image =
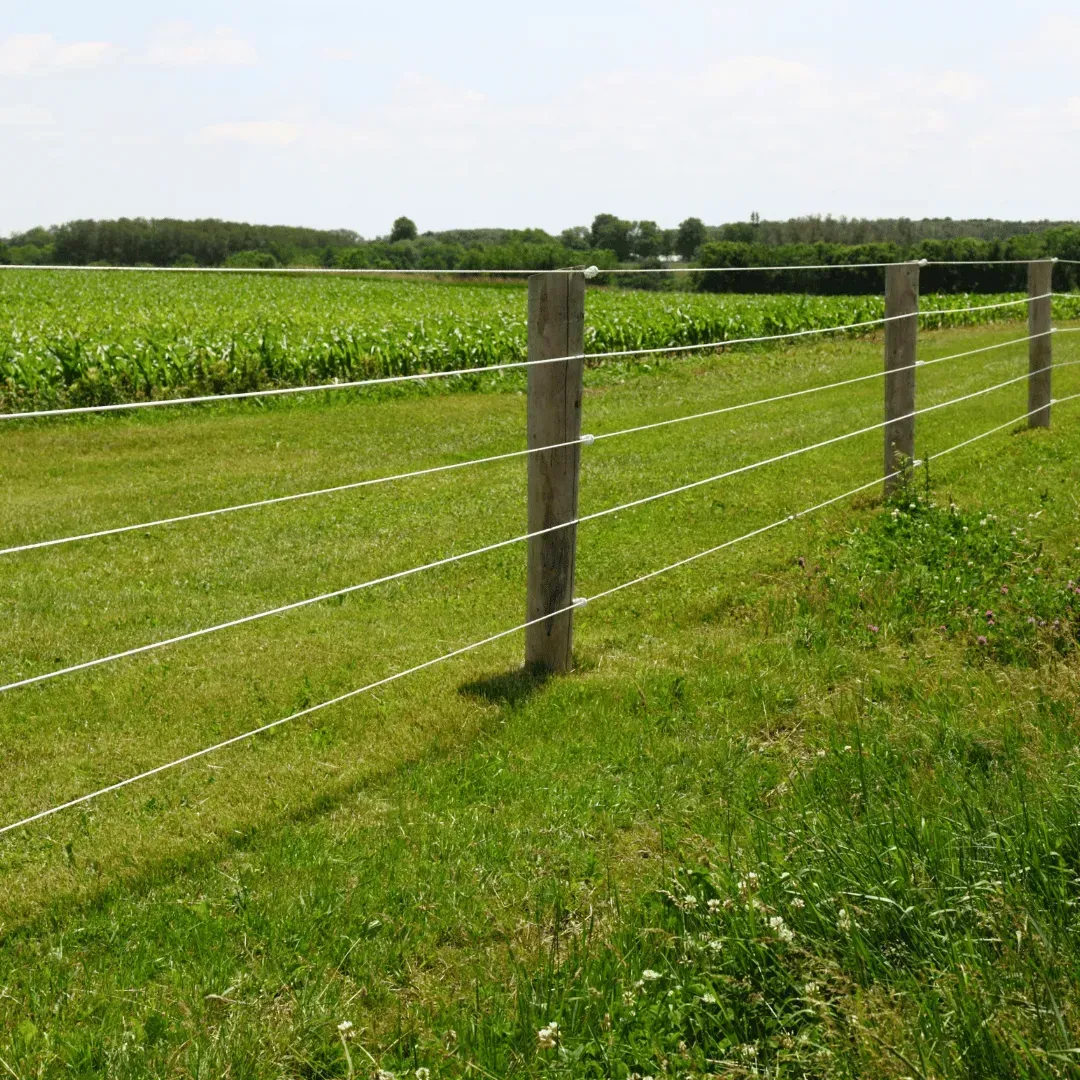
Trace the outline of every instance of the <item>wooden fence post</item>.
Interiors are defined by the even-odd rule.
[[[1051,381],[1053,357],[1052,342],[1052,302],[1051,298],[1053,266],[1053,260],[1031,261],[1028,266],[1028,320],[1029,334],[1028,427],[1050,427],[1051,405]]]
[[[527,444],[530,449],[580,439],[583,371],[585,277],[580,271],[531,275],[529,279],[528,310],[528,360],[533,361],[556,357],[573,357],[577,359],[531,365],[528,369]],[[560,673],[572,669],[572,611],[566,610],[573,602],[577,525],[569,525],[528,540],[527,620],[543,619],[525,628],[525,666]],[[528,531],[532,533],[575,520],[577,513],[580,457],[580,445],[571,445],[528,455]],[[558,610],[564,613],[548,618],[543,617]]]
[[[915,371],[918,328],[919,281],[920,263],[904,263],[887,266],[886,271],[885,315],[893,320],[885,323],[885,369],[884,486],[886,496],[906,482],[915,454]],[[905,318],[892,318],[896,316],[912,316]]]

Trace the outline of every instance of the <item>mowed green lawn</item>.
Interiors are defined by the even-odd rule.
[[[429,1069],[432,1075],[1072,1075],[1080,1064],[1078,688],[1072,581],[1080,581],[1080,400],[1056,407],[1051,432],[1004,431],[935,463],[916,483],[912,559],[896,558],[893,514],[873,491],[587,607],[577,615],[575,675],[542,683],[522,677],[520,634],[307,717],[256,739],[0,838],[0,1071],[17,1076],[339,1076]],[[394,583],[0,696],[0,826],[513,626],[524,619],[524,544]],[[0,559],[0,684],[318,594],[525,532],[525,462],[517,460]],[[525,395],[506,389],[490,393],[427,392],[6,425],[0,432],[0,547],[515,450],[524,445]],[[880,431],[580,526],[577,594],[587,597],[871,480],[881,471]],[[826,393],[597,443],[582,450],[581,512],[586,514],[880,421],[882,385],[873,380]],[[583,430],[597,434],[879,370],[882,342],[870,338],[589,371]],[[918,420],[917,453],[936,452],[1026,411],[1024,382]],[[920,408],[1025,372],[1024,344],[920,370]],[[1018,327],[923,334],[924,360],[1020,336]],[[974,546],[950,588],[935,576],[936,542]],[[1055,372],[1055,397],[1080,392],[1080,365]],[[1060,335],[1054,358],[1080,361],[1080,335]],[[985,615],[990,596],[1011,614]]]

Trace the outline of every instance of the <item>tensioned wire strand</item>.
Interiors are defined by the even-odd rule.
[[[0,270],[103,272],[203,274],[211,273],[234,274],[275,274],[327,276],[387,276],[400,275],[445,276],[483,275],[496,277],[503,276],[542,275],[572,272],[588,272],[593,276],[604,274],[713,273],[744,273],[778,271],[814,271],[880,269],[898,265],[943,266],[1011,266],[1043,261],[1076,265],[1077,261],[1052,257],[1048,259],[976,260],[897,260],[886,262],[708,267],[674,264],[661,267],[640,267],[608,268],[576,266],[554,269],[386,268],[290,267],[266,268],[216,267],[98,266],[88,266],[53,264],[45,265],[0,265]]]
[[[348,595],[379,585],[406,578],[422,572],[453,564],[541,536],[641,506],[841,442],[895,423],[973,399],[1030,378],[1030,373],[1025,373],[1002,383],[809,445],[657,493],[575,518],[567,522],[524,534],[326,593],[175,636],[12,682],[0,687],[0,693],[29,686],[226,630],[297,610],[332,599]]]
[[[0,414],[0,421],[81,415],[170,406],[200,404],[404,383],[414,383],[440,378],[466,376],[575,360],[590,361],[651,355],[666,355],[801,338],[879,326],[903,319],[964,314],[1015,306],[1050,297],[1052,292],[1034,297],[952,309],[919,311],[837,326],[686,345],[575,354],[481,366],[297,387],[286,387],[221,394],[54,409],[25,411]]]
[[[1030,341],[1056,332],[1051,330],[987,346],[916,363],[887,372],[883,370],[857,377],[684,416],[628,428],[551,445],[509,452],[381,477],[362,480],[310,491],[258,500],[221,508],[188,513],[136,524],[115,527],[64,537],[12,546],[0,549],[0,556],[19,553],[189,521],[327,495],[480,465],[575,445],[579,445],[717,416],[723,414],[843,387],[901,372],[987,352]]]
[[[291,722],[387,685],[410,675],[471,652],[540,623],[567,613],[685,566],[861,493],[901,474],[897,471],[875,479],[850,490],[732,539],[571,604],[559,610],[525,622],[350,691],[245,732],[4,826],[0,828],[0,836],[64,811],[86,803],[268,732]],[[927,457],[925,461],[934,460],[961,449],[1013,425],[1041,411],[1040,407]],[[1079,398],[1079,393],[1053,401],[1058,405]]]

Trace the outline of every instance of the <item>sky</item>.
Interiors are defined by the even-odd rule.
[[[710,223],[811,214],[1080,219],[1080,12],[1075,4],[908,0],[907,5],[834,1],[550,0],[544,5],[484,2],[247,2],[190,0],[184,5],[0,0],[0,234],[86,217],[203,217],[356,230],[366,237],[386,234],[395,216],[408,214],[422,230],[492,226],[562,229],[606,212],[672,226],[692,214]]]

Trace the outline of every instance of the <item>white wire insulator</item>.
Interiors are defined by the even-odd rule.
[[[593,265],[586,268],[583,273],[585,278],[589,280],[594,279],[599,275],[600,271],[598,267]]]
[[[889,424],[932,412],[982,396],[1029,378],[1030,374],[1026,373],[1007,381],[934,405],[811,444],[670,489],[575,518],[569,521],[524,534],[326,593],[207,627],[19,680],[0,686],[0,694],[92,668],[290,612],[455,563],[567,528],[642,506],[769,465],[790,459],[883,428]]]
[[[52,816],[253,738],[296,720],[369,692],[420,671],[450,660],[524,630],[534,625],[651,580],[823,509],[881,484],[883,478],[875,478],[862,485],[761,527],[586,598],[576,598],[569,606],[502,631],[399,672],[150,769],[1,827],[1,836]],[[1015,424],[1040,411],[1040,407],[934,454],[928,455],[926,460],[932,460],[957,451]],[[1060,399],[1061,403],[1080,398],[1080,393]],[[898,471],[887,475],[885,480],[900,475]]]

